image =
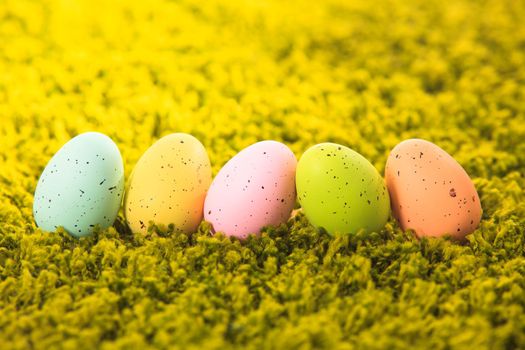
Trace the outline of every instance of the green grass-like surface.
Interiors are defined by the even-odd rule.
[[[512,349],[525,347],[525,179],[525,4],[516,0],[458,1],[264,1],[57,1],[0,0],[0,349],[169,349],[408,349]],[[455,157],[473,178],[484,208],[481,225],[462,245],[445,239],[416,239],[411,232],[402,232],[392,219],[380,233],[335,237],[316,231],[301,213],[280,228],[270,228],[244,242],[211,234],[206,222],[191,236],[154,229],[146,236],[130,233],[120,216],[114,227],[78,241],[61,230],[49,234],[36,228],[32,215],[32,198],[38,177],[51,156],[72,137],[89,129],[110,135],[122,150],[127,178],[140,155],[158,138],[172,132],[189,132],[201,140],[208,150],[215,174],[237,151],[258,140],[273,139],[287,143],[298,157],[315,142],[337,142],[363,153],[382,173],[390,149],[405,138],[418,137],[433,141]]]

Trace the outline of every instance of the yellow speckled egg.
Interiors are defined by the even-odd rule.
[[[175,230],[187,233],[194,232],[203,218],[203,206],[207,191],[211,183],[212,177],[211,167],[208,155],[203,145],[193,136],[181,133],[175,133],[162,138],[152,145],[139,160],[132,173],[129,181],[124,202],[124,207],[126,220],[133,232],[146,233],[150,222],[167,226],[174,223]]]

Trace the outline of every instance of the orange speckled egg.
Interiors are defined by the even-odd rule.
[[[131,175],[124,200],[124,209],[126,220],[132,231],[146,233],[150,222],[167,226],[174,223],[175,230],[187,233],[195,231],[203,218],[203,207],[206,194],[212,179],[211,165],[205,148],[196,138],[187,134],[177,133],[163,137],[151,146],[138,161]]]
[[[469,176],[457,161],[441,148],[431,142],[419,139],[409,139],[398,144],[391,152],[387,161],[385,173],[393,213],[403,230],[413,229],[418,237],[428,236],[437,237],[449,235],[461,241],[468,234],[474,231],[480,223],[482,212],[479,196]]]

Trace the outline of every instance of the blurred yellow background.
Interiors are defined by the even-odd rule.
[[[442,0],[204,1],[0,0],[0,311],[0,348],[169,348],[311,348],[513,348],[525,347],[523,233],[525,210],[525,1],[512,0]],[[173,132],[192,133],[207,147],[215,174],[230,157],[257,140],[274,139],[287,143],[298,157],[314,143],[330,141],[349,146],[367,157],[382,174],[389,150],[404,138],[427,138],[454,156],[471,176],[479,192],[484,210],[483,222],[465,247],[441,240],[419,241],[400,231],[392,220],[380,235],[331,239],[315,232],[302,217],[290,223],[289,231],[274,231],[246,245],[205,235],[140,238],[112,229],[78,242],[61,232],[48,234],[36,229],[31,212],[33,192],[40,173],[52,155],[73,136],[86,131],[100,131],[114,139],[123,154],[127,178],[142,153],[160,137]]]

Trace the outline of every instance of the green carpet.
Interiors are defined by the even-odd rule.
[[[525,2],[513,0],[405,1],[354,0],[300,1],[200,1],[0,0],[0,349],[410,349],[512,349],[525,347],[525,46]],[[261,139],[285,141],[298,157],[311,145],[327,141],[347,145],[367,157],[382,174],[389,150],[405,138],[417,137],[431,140],[455,157],[473,178],[484,208],[481,226],[461,245],[445,239],[416,239],[411,232],[402,232],[392,219],[381,232],[333,238],[313,229],[303,214],[246,242],[212,235],[206,222],[191,236],[154,230],[147,236],[135,235],[125,228],[121,215],[114,227],[78,241],[61,230],[49,234],[36,229],[32,215],[33,194],[39,175],[52,155],[73,136],[89,130],[104,132],[115,140],[123,154],[127,178],[141,154],[157,139],[172,132],[188,132],[199,138],[208,150],[215,174],[239,150]]]

